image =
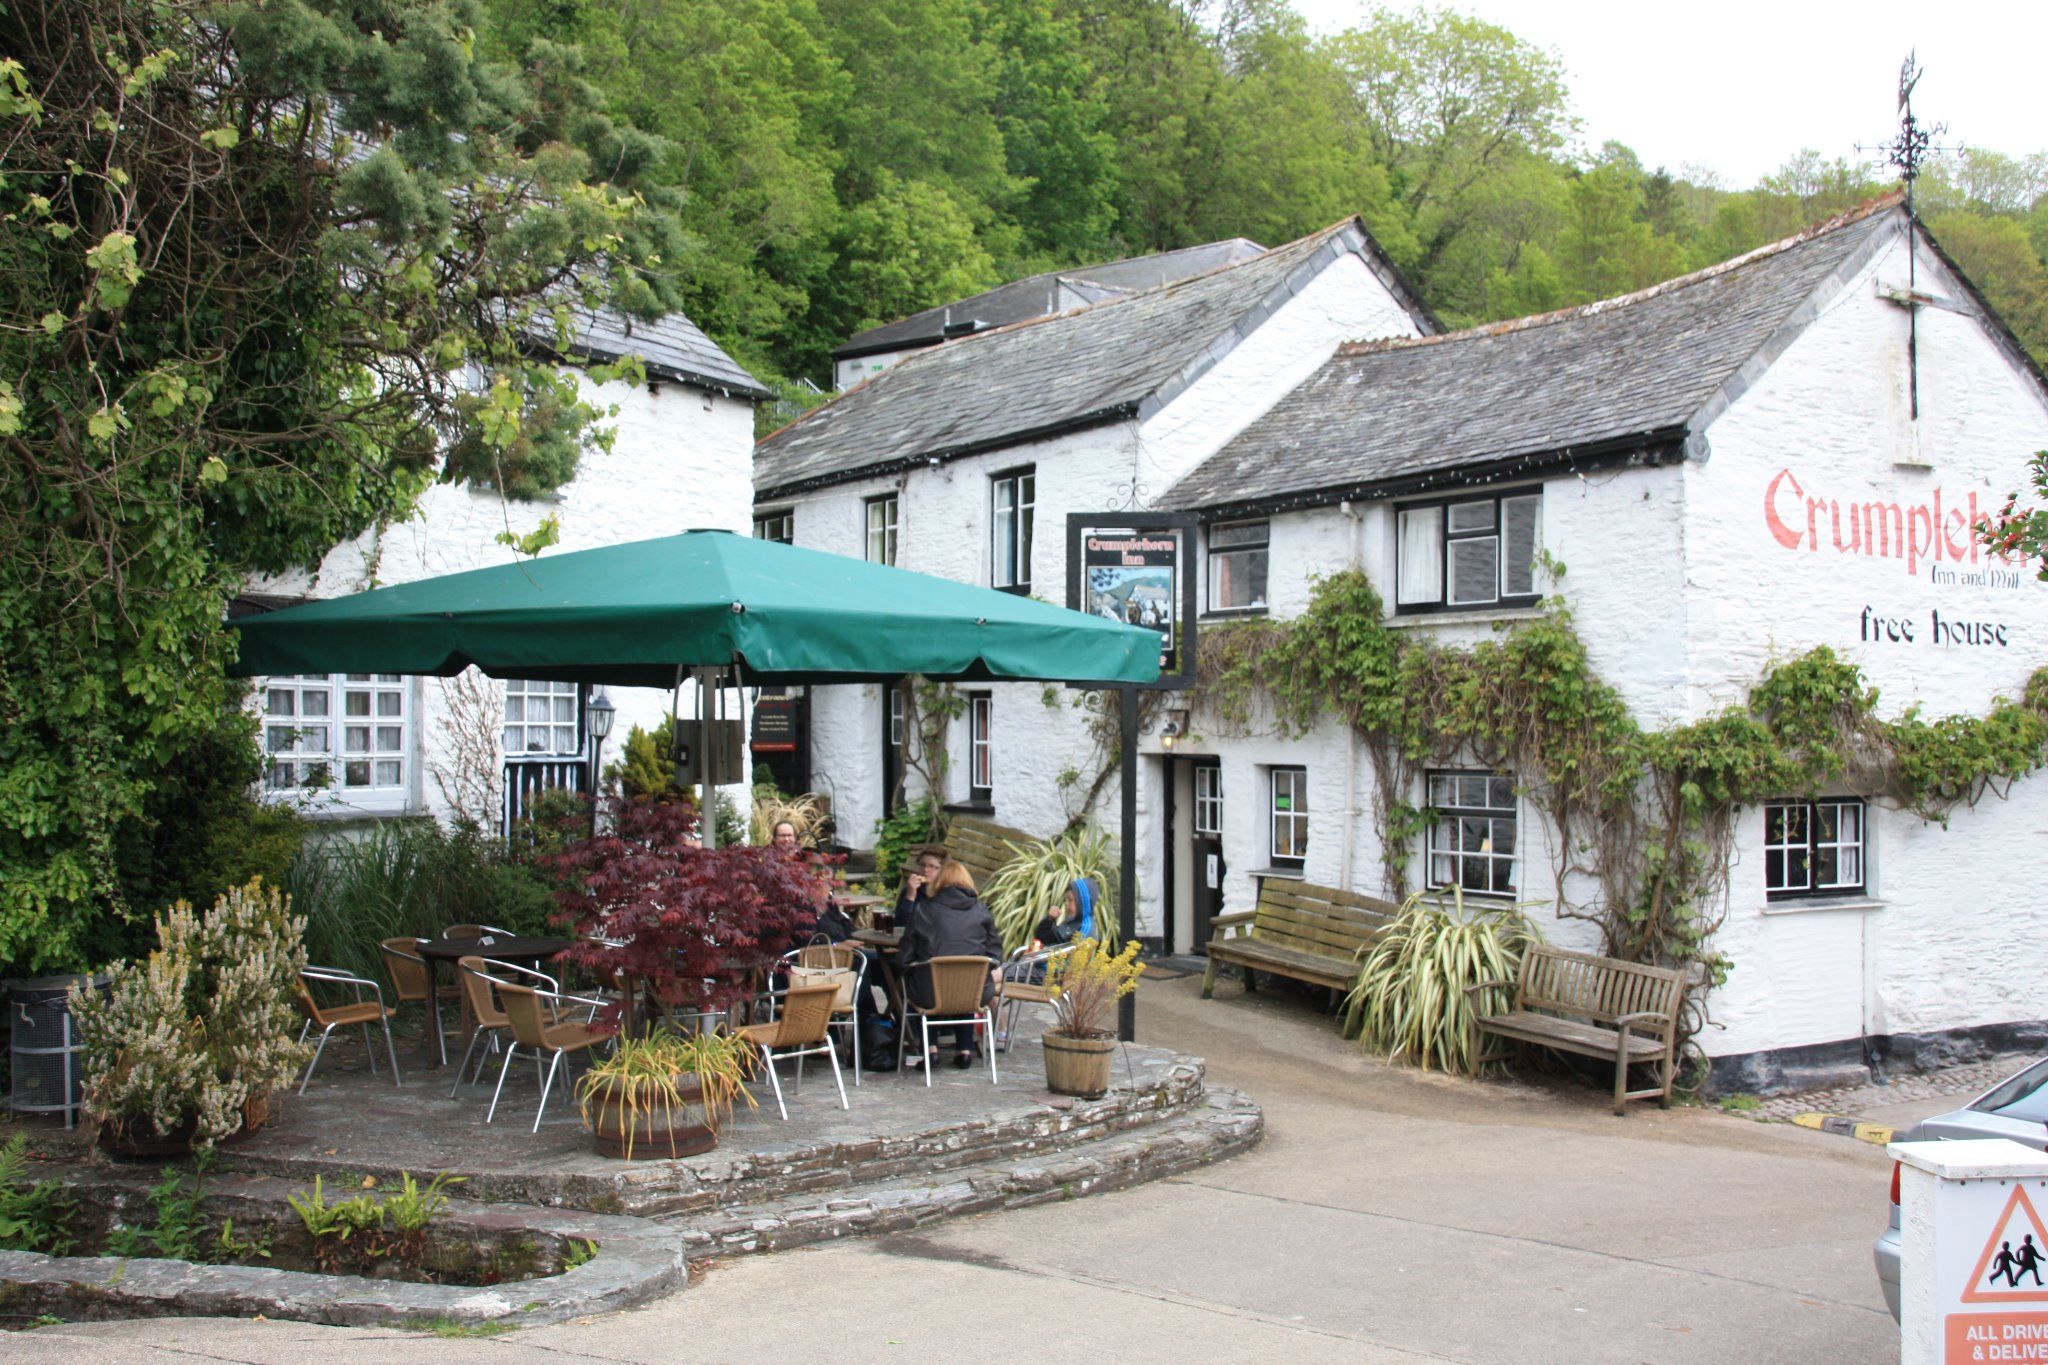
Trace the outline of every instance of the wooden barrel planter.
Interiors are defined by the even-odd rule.
[[[1108,1093],[1116,1040],[1112,1037],[1077,1038],[1047,1031],[1042,1038],[1048,1088],[1054,1093],[1090,1099],[1099,1098]]]
[[[675,1158],[701,1154],[715,1147],[716,1135],[703,1121],[701,1085],[694,1072],[678,1079],[677,1088],[683,1102],[670,1106],[658,1103],[648,1108],[624,1098],[612,1086],[599,1086],[587,1097],[586,1112],[597,1154],[613,1158]]]

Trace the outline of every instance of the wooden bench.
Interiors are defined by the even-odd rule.
[[[1211,921],[1216,933],[1210,943],[1201,996],[1210,999],[1219,968],[1226,963],[1243,967],[1247,991],[1253,988],[1255,969],[1343,991],[1349,989],[1358,975],[1361,955],[1400,910],[1392,903],[1343,890],[1269,876],[1263,879],[1254,911],[1223,916]]]
[[[948,856],[961,864],[970,874],[977,890],[985,890],[989,881],[1000,868],[1016,857],[1013,845],[1024,846],[1038,841],[1025,832],[975,816],[955,815],[949,819],[945,841]]]
[[[1682,972],[1537,945],[1525,953],[1517,982],[1493,981],[1465,988],[1468,996],[1483,990],[1516,987],[1511,1010],[1478,1018],[1477,1026],[1484,1033],[1615,1062],[1614,1113],[1623,1115],[1627,1100],[1654,1097],[1669,1108],[1676,1067],[1676,1030],[1687,982]],[[1658,1064],[1662,1083],[1640,1091],[1625,1088],[1630,1064]]]

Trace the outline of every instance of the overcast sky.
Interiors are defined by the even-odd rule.
[[[2042,0],[1822,3],[1811,0],[1745,0],[1667,5],[1609,0],[1460,0],[1451,7],[1486,19],[1561,55],[1587,146],[1613,139],[1629,144],[1648,167],[1711,166],[1731,188],[1745,188],[1805,147],[1853,159],[1856,143],[1879,143],[1894,129],[1897,71],[1908,49],[1916,48],[1925,74],[1913,102],[1921,119],[1948,123],[1947,141],[1981,145],[2014,155],[2048,149],[2048,4]],[[1320,32],[1357,25],[1365,7],[1354,0],[1293,0],[1295,8]]]

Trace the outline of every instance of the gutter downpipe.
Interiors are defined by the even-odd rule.
[[[1345,722],[1346,775],[1345,802],[1340,847],[1339,887],[1353,891],[1354,847],[1359,810],[1358,789],[1358,738],[1356,728]],[[1349,567],[1354,571],[1362,571],[1362,512],[1349,498],[1340,502],[1340,511],[1351,521]]]

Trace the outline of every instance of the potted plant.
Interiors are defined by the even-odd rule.
[[[305,964],[304,921],[291,915],[288,898],[258,880],[223,894],[203,918],[181,900],[157,919],[158,948],[142,963],[121,963],[111,969],[105,990],[74,987],[70,1004],[84,1051],[84,1109],[100,1126],[100,1141],[118,1154],[159,1156],[214,1144],[262,1126],[273,1087],[288,1083],[304,1064],[309,1051],[295,1039],[298,1020],[292,1000],[294,983]]]
[[[1134,991],[1145,966],[1137,960],[1139,944],[1134,938],[1113,954],[1101,939],[1085,936],[1048,962],[1045,982],[1055,1019],[1042,1036],[1048,1088],[1055,1093],[1094,1099],[1108,1093],[1115,1038],[1116,1001]]]
[[[756,1104],[744,1084],[753,1071],[756,1054],[751,1044],[731,1035],[707,1032],[685,1035],[661,1030],[647,1037],[622,1039],[616,1051],[594,1063],[579,1084],[583,1116],[593,1133],[598,1154],[630,1160],[638,1146],[645,1145],[656,1156],[681,1157],[703,1153],[715,1146],[717,1130],[739,1097]]]

